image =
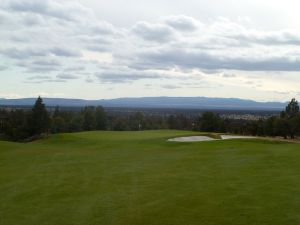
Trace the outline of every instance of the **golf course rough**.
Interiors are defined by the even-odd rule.
[[[122,225],[126,224],[157,225],[272,225],[296,225],[300,223],[300,145],[296,144],[253,139],[242,139],[187,143],[165,141],[171,138],[187,136],[202,136],[196,132],[163,130],[159,131],[125,132],[89,132],[53,135],[46,139],[26,144],[20,143],[0,142],[0,225],[7,225]]]

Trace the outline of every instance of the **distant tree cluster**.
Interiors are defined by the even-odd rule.
[[[34,138],[32,139],[38,138],[43,134],[47,134],[50,124],[50,118],[41,98],[39,97],[36,101],[31,111],[18,110],[14,110],[9,112],[3,111],[0,112],[0,118],[5,118],[5,120],[1,120],[1,130],[7,138],[14,141],[27,139],[28,138]]]
[[[211,112],[204,113],[203,115],[199,117],[198,124],[198,130],[211,132],[223,132],[241,134],[245,135],[262,136],[283,136],[286,140],[289,136],[292,139],[300,135],[300,118],[299,105],[296,99],[292,99],[288,104],[285,110],[280,113],[280,116],[274,116],[267,119],[261,119],[257,121],[249,121],[225,120],[219,117],[218,115]]]
[[[76,112],[60,111],[59,107],[56,107],[54,113],[50,116],[51,124],[50,129],[51,133],[76,132],[80,131],[105,130],[107,126],[107,119],[106,114],[102,106],[94,107],[89,106],[84,108],[81,112],[78,113]]]
[[[226,132],[226,128],[228,128],[224,125],[226,124],[226,120],[222,119],[218,114],[211,112],[204,112],[198,119],[196,125],[196,129],[200,131],[211,132]]]
[[[107,115],[103,107],[99,106],[96,107],[90,106],[85,107],[79,112],[61,110],[57,106],[53,112],[48,112],[41,98],[39,97],[32,109],[28,111],[22,110],[11,110],[13,111],[0,110],[0,137],[14,141],[28,141],[36,139],[51,133],[75,132],[84,131],[105,130],[130,131],[164,129],[193,130],[209,132],[233,133],[246,135],[263,136],[280,136],[293,139],[295,136],[300,135],[300,115],[298,102],[293,98],[284,111],[279,116],[274,116],[264,120],[252,121],[246,121],[223,119],[218,114],[211,112],[206,112],[196,118],[192,117],[188,117],[182,114],[163,116],[144,115],[143,113],[139,112],[128,115]]]

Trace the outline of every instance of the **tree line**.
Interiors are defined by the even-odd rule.
[[[295,137],[300,135],[300,118],[299,105],[296,99],[292,99],[288,104],[285,109],[285,110],[281,112],[279,116],[273,116],[267,119],[261,119],[257,121],[251,121],[225,120],[221,118],[216,114],[209,112],[203,114],[199,117],[197,130],[203,131],[214,132],[224,132],[237,134],[257,136],[272,136],[270,137],[280,136],[286,139],[289,138],[294,139]]]
[[[155,115],[145,115],[140,112],[134,113],[130,115],[111,115],[106,113],[103,107],[99,106],[89,106],[85,107],[79,112],[61,110],[57,106],[53,112],[48,112],[42,99],[39,97],[31,110],[0,110],[0,133],[4,139],[15,141],[29,141],[40,138],[51,133],[59,133],[100,130],[127,131],[166,129],[191,130],[209,132],[214,132],[231,133],[258,136],[281,136],[285,138],[295,138],[295,136],[300,135],[300,115],[298,102],[294,99],[291,100],[284,111],[278,116],[274,116],[267,119],[263,119],[256,121],[247,121],[224,119],[217,114],[212,112],[206,112],[196,117],[188,117],[182,114],[163,116]]]

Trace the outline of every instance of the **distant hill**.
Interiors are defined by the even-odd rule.
[[[101,105],[105,107],[133,107],[156,108],[178,108],[201,109],[223,109],[246,110],[274,110],[276,111],[283,110],[287,103],[277,102],[257,102],[252,100],[248,100],[235,98],[219,98],[197,97],[141,97],[139,98],[125,98],[94,100],[75,99],[55,98],[42,98],[47,106],[66,106],[71,107],[94,106]],[[22,99],[0,99],[0,105],[23,106],[33,105],[36,99],[34,98],[24,98]]]

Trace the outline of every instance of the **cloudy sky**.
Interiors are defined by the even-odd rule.
[[[293,97],[300,97],[300,18],[299,14],[300,2],[295,0],[276,1],[266,0],[163,0],[76,0],[0,0],[0,98],[32,97],[36,96],[95,99],[125,97],[154,96],[189,96],[234,97],[266,101],[274,100],[285,101]]]

